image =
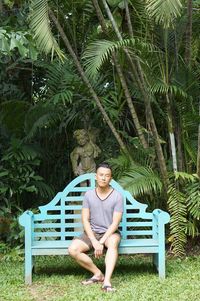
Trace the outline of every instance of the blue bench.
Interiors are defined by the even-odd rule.
[[[25,284],[32,284],[33,257],[39,255],[67,255],[69,246],[73,237],[78,235],[82,232],[81,215],[82,202],[84,193],[88,190],[95,188],[95,174],[92,173],[79,176],[69,183],[63,191],[58,193],[51,202],[46,205],[39,207],[40,213],[35,214],[30,211],[25,211],[19,218],[19,222],[25,229]],[[135,200],[129,192],[124,190],[116,181],[112,180],[110,185],[121,193],[124,198],[124,212],[120,226],[120,230],[122,235],[122,239],[119,248],[119,254],[149,253],[153,254],[153,262],[157,269],[160,278],[165,278],[165,224],[169,222],[170,218],[169,214],[157,208],[151,213],[146,212],[147,205],[142,204]]]

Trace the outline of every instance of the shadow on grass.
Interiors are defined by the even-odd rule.
[[[53,276],[58,275],[65,275],[82,276],[88,272],[78,265],[74,260],[70,258],[65,256],[65,257],[58,259],[54,257],[43,260],[36,261],[36,266],[35,273],[38,275],[44,274]],[[117,263],[115,270],[115,275],[124,275],[122,274],[131,275],[145,274],[147,275],[156,273],[156,270],[152,263],[150,257],[146,258],[144,256],[140,257],[128,256],[121,255]],[[104,262],[104,258],[98,259],[92,258],[97,266],[104,272],[105,267]]]

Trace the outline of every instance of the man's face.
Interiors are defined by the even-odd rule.
[[[112,174],[110,169],[108,168],[100,167],[97,169],[96,176],[96,180],[99,187],[102,188],[108,187],[110,182],[112,178]]]

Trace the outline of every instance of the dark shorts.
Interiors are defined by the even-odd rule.
[[[90,239],[85,232],[80,235],[81,236],[74,237],[74,241],[76,239],[78,239],[82,241],[88,245],[89,249],[92,249],[93,247],[92,243]],[[93,232],[95,237],[98,241],[103,237],[104,233],[97,233]],[[116,233],[119,234],[120,238],[121,237],[121,233],[118,231],[117,230],[114,234]]]

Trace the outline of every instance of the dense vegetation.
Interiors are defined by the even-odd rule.
[[[0,118],[1,122],[0,135],[0,214],[5,217],[14,216],[12,233],[18,233],[16,218],[20,211],[29,208],[34,208],[50,200],[55,193],[63,188],[73,177],[70,159],[70,153],[74,147],[73,131],[79,128],[91,129],[95,128],[99,130],[97,143],[103,152],[97,161],[108,160],[112,163],[115,178],[137,198],[149,204],[150,209],[159,207],[169,211],[172,216],[168,236],[173,251],[178,255],[183,255],[187,238],[198,236],[200,228],[200,192],[199,188],[200,174],[199,80],[200,76],[199,45],[200,1],[124,0],[93,0],[53,1],[39,0],[25,1],[3,0],[0,5],[1,24],[0,29]],[[20,239],[20,235],[5,236],[10,243]]]

